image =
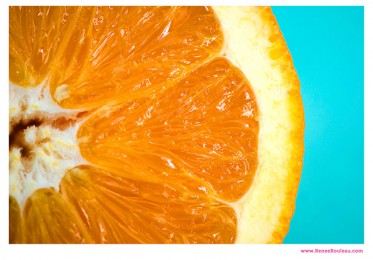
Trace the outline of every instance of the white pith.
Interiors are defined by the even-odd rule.
[[[51,125],[54,119],[63,117],[65,118],[74,117],[77,111],[64,110],[54,103],[50,96],[49,89],[43,84],[33,88],[24,88],[10,83],[10,130],[21,120],[35,119],[36,118],[40,119],[44,122],[39,126],[29,126],[21,132],[24,144],[31,148],[30,156],[26,157],[21,154],[22,147],[18,145],[14,145],[10,148],[9,155],[10,164],[9,181],[9,193],[16,198],[22,209],[28,197],[37,189],[53,187],[54,189],[59,190],[60,181],[67,170],[81,164],[87,163],[82,157],[80,153],[76,136],[77,131],[81,123],[72,123],[65,129],[61,130]]]

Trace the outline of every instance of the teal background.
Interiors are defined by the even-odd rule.
[[[289,232],[283,243],[290,244],[357,244],[364,243],[364,7],[355,6],[343,7],[272,7],[292,55],[295,66],[301,82],[301,90],[305,112],[306,127],[305,132],[305,149],[303,171],[297,198],[295,214],[292,220]]]

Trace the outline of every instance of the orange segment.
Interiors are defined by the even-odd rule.
[[[10,196],[9,199],[9,215],[10,223],[11,223],[9,227],[9,243],[13,244],[18,243],[22,243],[22,231],[21,216],[21,212],[20,207],[16,199],[12,196]]]
[[[51,188],[46,188],[38,190],[31,195],[26,202],[23,213],[25,243],[89,243],[91,240],[81,224],[80,220],[73,214],[69,206],[61,196],[61,195]]]
[[[9,26],[9,64],[10,80],[18,85],[27,87],[39,85],[45,79],[49,73],[51,63],[54,57],[54,52],[56,48],[58,31],[60,27],[60,23],[55,24],[61,16],[61,10],[56,8],[46,7],[23,8],[21,7],[9,7]]]
[[[248,82],[240,71],[223,58],[218,58],[208,63],[194,71],[186,78],[164,93],[153,99],[149,98],[144,98],[124,104],[105,106],[82,125],[78,133],[81,153],[89,161],[119,171],[123,169],[135,176],[141,173],[149,175],[179,176],[183,174],[194,175],[208,183],[221,198],[230,201],[238,200],[249,188],[257,166],[257,137],[258,133],[257,110],[254,96]]]
[[[232,208],[219,202],[200,192],[194,192],[187,188],[181,189],[173,183],[159,182],[133,181],[120,175],[89,166],[80,166],[68,172],[62,180],[61,188],[62,192],[69,202],[75,207],[88,230],[93,236],[94,241],[98,243],[231,243],[235,240],[236,221],[235,214]]]

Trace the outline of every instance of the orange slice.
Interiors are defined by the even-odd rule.
[[[10,243],[281,243],[288,230],[294,207],[302,163],[304,119],[298,80],[288,49],[269,7],[165,7],[10,7],[10,183]]]

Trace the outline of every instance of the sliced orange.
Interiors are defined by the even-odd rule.
[[[287,46],[269,7],[10,7],[10,208],[10,243],[281,243],[288,230],[294,207],[302,163],[304,119],[298,79]]]

